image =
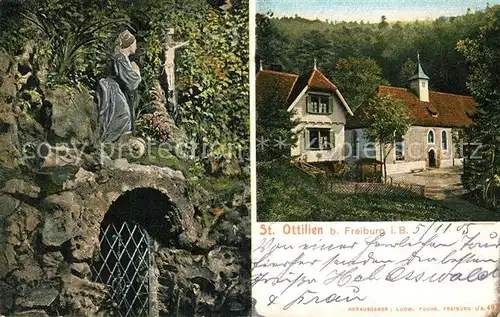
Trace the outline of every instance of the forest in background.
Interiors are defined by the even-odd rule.
[[[462,182],[474,202],[497,213],[500,209],[500,93],[498,89],[500,82],[500,4],[475,12],[468,10],[466,15],[454,17],[441,17],[435,20],[389,23],[383,15],[379,23],[347,22],[309,20],[299,17],[274,18],[272,12],[257,15],[257,40],[256,65],[268,69],[299,74],[311,71],[316,58],[318,68],[337,86],[353,110],[366,105],[373,99],[379,84],[407,87],[409,77],[415,73],[418,53],[425,72],[430,78],[429,85],[430,90],[472,96],[479,104],[471,119],[476,123],[462,132],[467,141],[480,146],[476,154],[477,158],[465,160]],[[306,183],[305,175],[290,164],[290,149],[283,149],[275,153],[266,149],[257,147],[258,166],[258,207],[260,220],[269,221],[303,219],[311,219],[312,211],[329,215],[327,220],[353,220],[365,219],[363,206],[370,206],[369,214],[380,213],[375,220],[397,220],[408,219],[407,208],[394,215],[401,203],[384,202],[364,204],[352,196],[342,201],[339,213],[330,210],[337,207],[338,201],[326,201],[325,195],[320,190],[307,194],[308,208],[304,209],[302,203],[305,193],[300,185],[289,185]],[[290,130],[290,115],[279,109],[279,101],[269,98],[257,105],[257,140],[262,137],[280,136],[292,144],[293,135]],[[450,219],[445,213],[423,203],[415,208],[419,219],[436,220]],[[354,212],[346,219],[342,212],[346,208]],[[296,211],[283,215],[283,209]],[[496,219],[497,215],[492,213],[487,219]],[[479,218],[478,214],[468,216]],[[284,169],[281,173],[272,172]]]
[[[454,17],[441,17],[435,20],[406,22],[388,22],[385,16],[377,23],[324,21],[304,19],[298,16],[275,18],[271,12],[257,15],[257,48],[256,57],[257,65],[262,61],[264,69],[281,69],[286,72],[303,73],[312,70],[315,57],[319,69],[339,87],[350,106],[357,108],[367,96],[381,84],[403,87],[408,86],[408,78],[414,74],[418,52],[425,72],[430,78],[429,84],[431,90],[436,91],[469,95],[466,85],[467,73],[466,57],[457,50],[457,44],[460,40],[477,37],[481,27],[485,25],[486,11],[473,12],[469,11],[466,15]]]

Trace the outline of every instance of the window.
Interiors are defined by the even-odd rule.
[[[330,100],[329,96],[325,95],[316,95],[312,94],[307,96],[307,113],[327,114],[331,113],[330,105]]]
[[[425,82],[422,82],[422,88],[425,88],[426,84]]]
[[[427,138],[428,136],[428,143],[430,144],[434,144],[435,142],[434,134],[433,130],[429,130],[428,134]]]
[[[358,144],[359,140],[358,135],[356,131],[353,131],[352,134],[352,153],[353,157],[358,157]]]
[[[309,149],[314,150],[327,150],[333,148],[334,145],[332,141],[333,137],[332,133],[330,129],[308,129],[309,139]]]
[[[442,150],[447,150],[447,134],[445,130],[442,131],[441,140],[441,146]]]
[[[395,153],[396,151],[396,161],[404,161],[404,140],[402,136],[398,134],[396,136]]]
[[[371,142],[370,142],[366,144],[366,157],[375,159],[376,157],[376,152],[375,143]]]

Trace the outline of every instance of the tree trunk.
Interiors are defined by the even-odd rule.
[[[380,144],[380,151],[383,164],[384,174],[384,183],[387,183],[387,167],[386,162],[387,156],[385,150],[385,143],[384,145]]]

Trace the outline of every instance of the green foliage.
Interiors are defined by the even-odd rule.
[[[105,52],[109,51],[109,44],[112,32],[127,20],[116,16],[115,10],[109,10],[110,7],[103,7],[101,2],[96,0],[85,2],[54,0],[43,0],[32,3],[27,1],[17,12],[21,28],[18,32],[19,40],[25,41],[30,40],[35,41],[36,61],[36,66],[47,71],[47,78],[49,85],[66,84],[71,83],[75,86],[80,80],[90,85],[96,83],[91,80],[102,75],[105,68],[107,56]]]
[[[500,92],[498,88],[500,84],[500,75],[498,71],[500,46],[500,6],[494,6],[487,10],[487,18],[484,26],[476,37],[466,39],[458,43],[458,50],[463,53],[470,65],[470,72],[467,84],[472,95],[478,103],[478,108],[473,117],[476,124],[471,127],[468,135],[471,141],[482,145],[479,152],[473,157],[465,160],[463,180],[464,185],[471,189],[482,189],[484,197],[492,208],[500,211],[500,185],[498,181],[500,173]]]
[[[367,58],[351,58],[345,59],[343,58],[338,61],[333,72],[330,76],[342,93],[350,107],[354,111],[369,98],[373,96],[382,82],[380,75],[382,71],[375,60]]]
[[[206,177],[202,179],[202,184],[200,183],[198,184],[205,189],[214,194],[214,204],[219,205],[223,203],[228,203],[232,201],[235,195],[239,195],[244,192],[245,189],[248,185],[248,178],[239,176],[225,176],[216,178],[212,177]]]
[[[256,107],[256,125],[257,127],[256,136],[259,141],[257,148],[257,161],[266,161],[278,159],[288,161],[291,159],[291,147],[297,142],[297,135],[291,130],[296,126],[297,122],[292,120],[292,114],[286,110],[286,101],[281,97],[289,94],[281,92],[284,88],[279,81],[274,76],[266,80],[268,81],[262,83],[263,90],[259,92],[259,96]]]
[[[145,114],[141,116],[137,119],[135,128],[138,135],[146,139],[149,139],[160,142],[165,142],[169,139],[170,135],[170,128],[167,120],[163,114],[158,112],[150,114]]]
[[[282,63],[286,58],[286,48],[288,41],[285,37],[280,34],[276,26],[271,22],[272,13],[266,14],[262,14],[258,13],[256,16],[256,39],[257,45],[255,55],[257,63],[256,62],[257,68],[261,62],[267,65],[278,64]]]
[[[406,85],[411,77],[415,74],[415,70],[417,69],[417,63],[415,62],[410,58],[408,58],[406,62],[402,65],[400,73],[399,80],[402,85],[400,86],[402,86]]]
[[[402,101],[389,96],[376,96],[370,99],[363,111],[368,120],[368,128],[365,130],[367,139],[371,142],[393,144],[395,139],[395,135],[405,135],[411,123],[411,120],[408,113],[408,106]]]
[[[154,86],[154,82],[160,75],[166,28],[174,28],[176,41],[189,41],[188,46],[183,47],[176,60],[177,89],[179,93],[178,109],[169,109],[178,124],[184,127],[190,139],[195,140],[198,144],[209,145],[212,149],[211,156],[223,155],[229,157],[236,154],[223,151],[229,145],[248,153],[249,119],[248,40],[248,0],[244,2],[232,11],[224,11],[209,5],[206,1],[199,0],[193,1],[151,0],[142,2],[139,7],[132,8],[130,12],[132,24],[137,27],[139,40],[138,47],[143,49],[144,53],[140,57],[140,64],[149,77],[145,77],[141,93],[141,104],[146,107],[150,102],[149,90]]]
[[[466,87],[467,67],[465,58],[455,50],[456,43],[462,39],[476,36],[480,28],[485,22],[485,12],[478,12],[456,17],[444,17],[431,21],[400,22],[390,23],[383,20],[379,23],[373,23],[308,20],[300,17],[292,17],[272,18],[268,21],[257,19],[257,31],[260,27],[258,23],[263,23],[262,30],[273,30],[268,37],[261,37],[269,42],[257,41],[258,58],[267,61],[284,66],[284,70],[290,72],[310,71],[314,57],[318,58],[318,64],[326,74],[332,74],[339,59],[356,58],[368,58],[374,60],[382,69],[381,77],[391,85],[405,87],[408,83],[407,78],[401,78],[401,68],[407,59],[416,57],[417,52],[420,52],[423,67],[431,79],[430,83],[433,90],[460,94],[468,94]],[[271,47],[277,48],[274,52]]]
[[[351,195],[331,194],[323,184],[296,167],[289,164],[265,162],[257,165],[257,197],[258,221],[394,221],[472,221],[498,219],[498,215],[492,214],[475,214],[468,212],[459,213],[445,207],[438,201],[421,198],[401,198],[381,197],[366,195]]]
[[[248,0],[240,1],[228,12],[212,6],[205,0],[182,1],[168,0],[152,0],[136,1],[114,0],[67,1],[59,0],[27,0],[9,4],[10,16],[1,15],[7,18],[0,35],[0,44],[13,55],[27,43],[34,43],[34,54],[28,58],[36,78],[47,77],[49,85],[87,86],[91,91],[95,90],[99,79],[109,75],[108,62],[116,47],[115,38],[126,27],[136,36],[138,49],[133,58],[141,69],[142,81],[139,87],[138,110],[140,114],[154,112],[155,92],[159,82],[163,80],[162,67],[167,28],[175,28],[175,41],[189,41],[188,45],[179,51],[176,61],[176,89],[178,93],[178,108],[167,109],[177,125],[187,132],[189,141],[193,140],[199,144],[200,154],[204,146],[211,149],[210,155],[231,158],[242,152],[247,157],[249,152],[249,140]],[[138,123],[143,132],[160,140],[166,138],[157,127],[144,127],[148,118],[141,118]],[[226,151],[229,147],[235,151]]]
[[[169,167],[173,169],[181,171],[185,175],[190,175],[189,170],[195,163],[191,161],[187,160],[181,160],[175,156],[171,154],[167,148],[161,147],[159,148],[150,148],[146,154],[139,158],[130,158],[131,163],[134,163],[144,165],[153,165],[163,167]]]
[[[364,115],[367,119],[368,126],[365,132],[367,140],[381,145],[383,150],[384,177],[387,181],[387,174],[386,163],[388,155],[394,147],[397,135],[404,136],[411,124],[411,120],[409,116],[408,107],[403,101],[394,98],[390,96],[376,96],[370,99],[366,107],[361,109]]]

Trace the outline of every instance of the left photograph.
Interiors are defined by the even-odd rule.
[[[168,0],[10,0],[0,2],[0,316],[179,316],[250,316],[250,132],[249,81],[249,0],[203,0],[184,1]]]

